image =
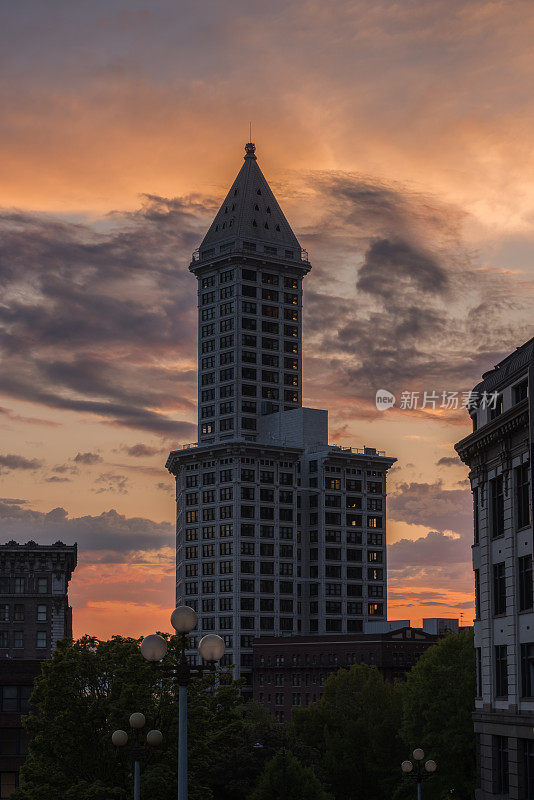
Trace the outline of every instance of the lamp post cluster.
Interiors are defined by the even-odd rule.
[[[132,756],[134,760],[134,800],[140,800],[140,762],[143,755],[143,748],[140,733],[146,722],[145,716],[139,712],[133,712],[129,718],[129,723],[134,732],[134,743],[132,749]],[[129,738],[126,731],[119,729],[114,731],[111,738],[113,745],[119,748],[124,747],[127,743]],[[149,731],[146,736],[146,744],[152,747],[160,745],[163,739],[162,733],[158,730],[154,729]]]
[[[160,667],[171,673],[178,687],[179,707],[178,742],[178,800],[188,800],[187,773],[187,687],[191,679],[202,675],[204,671],[214,671],[216,662],[223,657],[225,650],[224,640],[216,634],[206,634],[199,643],[198,651],[206,666],[191,667],[186,656],[188,645],[188,636],[196,627],[198,618],[195,610],[187,606],[178,606],[171,615],[171,623],[178,636],[179,648],[173,661]],[[143,657],[154,664],[161,663],[167,654],[168,648],[166,640],[158,634],[152,634],[143,639],[140,647]]]
[[[409,760],[402,761],[401,769],[405,776],[411,777],[417,781],[417,800],[421,800],[422,794],[422,790],[421,786],[424,779],[431,776],[437,770],[437,765],[435,761],[431,759],[426,761],[423,767],[424,751],[420,748],[415,748],[412,754],[415,764]]]

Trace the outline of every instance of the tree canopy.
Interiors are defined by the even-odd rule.
[[[290,732],[297,741],[307,746],[312,754],[310,759],[316,766],[317,774],[322,775],[327,789],[339,800],[355,800],[362,797],[372,797],[376,800],[390,800],[399,775],[398,770],[401,762],[402,746],[398,736],[401,720],[401,696],[398,688],[385,680],[376,668],[357,663],[348,670],[342,670],[328,677],[323,695],[318,704],[294,711]]]
[[[425,796],[431,800],[449,796],[463,800],[470,800],[474,794],[475,772],[475,740],[472,717],[476,688],[475,655],[472,630],[465,630],[457,634],[448,634],[427,650],[409,672],[403,687],[403,717],[401,735],[408,748],[406,758],[414,747],[421,747],[425,752],[425,757],[434,759],[438,765],[438,771],[425,786]]]
[[[177,787],[177,691],[172,679],[163,675],[159,668],[146,662],[140,654],[138,641],[115,636],[108,642],[86,637],[76,642],[64,641],[58,645],[51,660],[43,663],[42,676],[37,679],[31,701],[34,709],[24,721],[31,737],[29,753],[21,773],[21,786],[13,796],[14,800],[49,800],[52,796],[75,800],[119,800],[131,796],[132,762],[127,747],[118,749],[111,744],[111,734],[116,729],[124,729],[133,738],[128,722],[131,712],[141,711],[148,721],[141,735],[154,727],[163,731],[163,745],[146,749],[149,754],[141,770],[142,796],[175,799]],[[261,770],[270,751],[256,753],[251,760],[247,743],[257,737],[268,739],[277,733],[268,714],[261,709],[254,718],[254,705],[244,710],[236,682],[216,685],[213,675],[208,674],[190,684],[188,716],[190,800],[241,800]],[[168,650],[176,649],[177,641],[171,637]]]
[[[249,800],[273,800],[273,798],[280,798],[280,800],[332,800],[332,796],[327,794],[311,768],[303,766],[293,754],[282,748],[267,764],[254,790],[250,796]]]
[[[425,784],[424,800],[471,800],[474,780],[474,738],[471,716],[476,688],[472,632],[448,635],[429,648],[407,675],[405,682],[389,683],[376,668],[361,663],[328,676],[322,699],[306,708],[296,708],[291,721],[284,729],[261,704],[241,701],[238,681],[216,681],[212,673],[190,682],[188,718],[189,800],[260,800],[283,797],[283,786],[288,800],[359,800],[366,796],[378,800],[404,800],[413,796],[413,781],[401,777],[400,764],[417,746],[438,763],[438,772]],[[147,717],[143,733],[159,727],[164,737],[162,746],[149,749],[141,769],[141,797],[172,800],[176,797],[178,708],[177,688],[169,674],[142,659],[138,640],[116,637],[103,642],[91,637],[59,643],[50,661],[43,662],[42,675],[36,681],[31,701],[33,709],[24,721],[31,738],[29,750],[13,800],[125,800],[132,795],[131,741],[121,750],[111,744],[111,733],[124,728],[133,739],[128,720],[131,713],[139,710]],[[176,651],[178,640],[169,638],[169,655]]]

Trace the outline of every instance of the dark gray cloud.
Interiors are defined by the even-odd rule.
[[[12,505],[21,506],[27,504],[28,501],[26,499],[14,498],[0,498],[0,503],[8,505]]]
[[[310,179],[327,210],[315,226],[309,243],[314,267],[305,285],[305,331],[308,337],[305,364],[313,363],[307,374],[320,374],[320,383],[339,386],[339,403],[347,402],[347,416],[367,418],[374,409],[365,406],[374,402],[375,391],[383,387],[398,395],[401,390],[462,392],[473,387],[482,372],[531,335],[528,298],[519,301],[512,277],[482,269],[460,236],[464,217],[457,209],[397,185],[388,186],[355,176],[321,174]],[[463,421],[465,411],[448,411],[448,421]],[[317,372],[320,359],[326,366]]]
[[[85,465],[93,465],[103,461],[102,457],[98,453],[86,452],[84,453],[78,452],[74,458],[74,462]]]
[[[413,289],[416,293],[443,294],[448,286],[448,278],[445,270],[434,256],[421,250],[402,240],[378,239],[373,241],[365,253],[364,262],[359,271],[356,285],[358,289],[388,300],[396,295]]]
[[[0,213],[0,269],[8,301],[0,307],[0,390],[5,396],[99,417],[105,423],[138,429],[175,440],[196,438],[196,426],[185,418],[193,418],[196,400],[195,346],[196,316],[195,282],[186,269],[191,251],[202,237],[215,207],[212,198],[163,198],[148,194],[138,212],[112,215],[103,223],[93,227],[15,211]],[[305,285],[304,323],[307,381],[324,396],[324,386],[338,386],[337,402],[346,404],[346,417],[368,418],[376,413],[372,405],[377,388],[461,391],[472,387],[486,367],[528,336],[510,278],[481,271],[460,238],[462,216],[456,209],[400,187],[339,173],[307,176],[306,190],[313,190],[325,213],[302,238],[310,248],[314,267]],[[465,412],[459,411],[449,418],[462,420]],[[509,310],[513,302],[515,323],[511,324]]]
[[[20,212],[6,211],[0,215],[0,271],[7,300],[0,308],[0,391],[7,397],[32,401],[53,408],[92,413],[113,424],[141,429],[166,436],[191,438],[196,427],[179,416],[194,410],[196,371],[190,366],[178,369],[174,365],[182,359],[191,364],[196,326],[195,282],[185,268],[200,236],[199,220],[208,207],[194,200],[174,200],[149,196],[137,213],[111,215],[105,226],[98,228]]]
[[[64,477],[60,477],[56,475],[54,475],[45,479],[46,482],[51,483],[61,483],[70,482],[71,480],[70,478]]]
[[[123,446],[122,450],[130,456],[135,458],[146,457],[150,457],[160,453],[165,449],[147,445],[142,443],[139,443],[132,446]]]
[[[42,461],[35,459],[31,459],[15,454],[0,454],[0,475],[2,471],[22,470],[24,471],[31,470],[38,470],[42,465]]]
[[[388,567],[397,573],[401,571],[410,572],[413,568],[450,566],[454,564],[468,564],[468,557],[469,550],[461,539],[452,537],[440,531],[430,531],[426,536],[415,540],[402,539],[390,546],[388,553]]]
[[[428,526],[437,531],[452,531],[466,538],[470,536],[472,528],[472,506],[471,493],[466,489],[445,489],[440,480],[433,483],[401,483],[388,499],[388,518],[410,524]]]
[[[31,539],[43,544],[51,544],[59,539],[68,544],[78,543],[79,556],[85,561],[107,559],[105,560],[121,561],[134,556],[139,551],[157,551],[172,545],[174,539],[173,526],[167,522],[158,523],[151,520],[137,517],[130,518],[111,510],[96,516],[69,517],[68,513],[64,508],[58,507],[47,513],[39,512],[26,507],[25,501],[11,500],[0,500],[0,520],[3,540],[13,539],[21,544]]]
[[[126,476],[109,472],[100,474],[95,480],[94,483],[96,487],[95,492],[98,494],[106,492],[110,492],[120,494],[128,494],[128,480]]]
[[[452,586],[461,591],[472,591],[471,547],[473,534],[472,505],[471,494],[468,489],[445,489],[441,482],[431,483],[401,483],[388,500],[388,515],[390,519],[414,525],[428,526],[433,529],[418,539],[401,539],[388,547],[388,572],[393,586],[413,581],[448,590]]]
[[[67,464],[59,464],[53,467],[52,472],[60,475],[68,473],[75,475],[79,473],[78,467],[73,464],[65,463]]]
[[[437,466],[463,466],[461,461],[458,457],[452,456],[450,457],[441,457],[436,463]]]

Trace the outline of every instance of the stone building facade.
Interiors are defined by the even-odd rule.
[[[474,524],[473,560],[476,605],[475,640],[477,663],[477,695],[474,719],[478,752],[478,777],[477,800],[504,798],[519,800],[534,798],[534,603],[532,573],[533,549],[532,514],[533,398],[534,344],[533,338],[483,375],[483,380],[473,389],[473,406],[470,410],[474,431],[455,446],[459,456],[470,468],[470,479],[473,496]]]
[[[22,545],[11,541],[0,546],[0,658],[41,660],[50,657],[57,641],[63,638],[72,636],[72,611],[68,602],[68,585],[77,562],[77,545],[68,546],[60,542],[50,545],[39,545],[32,541]]]
[[[50,546],[39,545],[32,541],[22,545],[11,541],[0,546],[0,800],[9,797],[18,785],[18,775],[26,754],[27,741],[21,722],[22,716],[29,711],[29,701],[35,677],[39,675],[42,661],[50,658],[58,640],[72,636],[72,612],[68,600],[68,585],[77,562],[77,548],[58,542]]]
[[[258,165],[253,143],[246,144],[245,161],[189,268],[198,280],[199,382],[198,386],[199,442],[171,452],[166,466],[176,478],[177,516],[177,602],[195,607],[199,614],[198,636],[215,630],[227,640],[227,660],[247,682],[245,694],[252,692],[252,644],[257,635],[323,635],[362,631],[364,620],[386,616],[386,472],[396,460],[373,448],[344,448],[328,444],[328,412],[302,407],[302,280],[311,269],[306,251],[302,250]]]

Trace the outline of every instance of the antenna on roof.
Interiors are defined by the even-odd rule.
[[[250,120],[249,125],[249,142],[252,142],[252,132],[251,134],[252,128],[252,123]]]

